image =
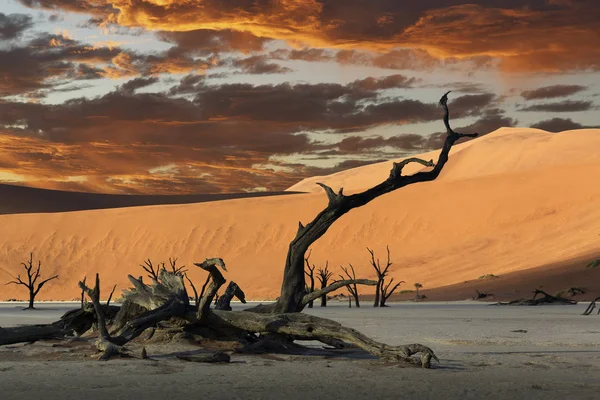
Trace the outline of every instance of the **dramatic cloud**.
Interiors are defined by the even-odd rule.
[[[534,90],[522,91],[521,96],[526,100],[530,100],[545,99],[561,97],[566,97],[578,93],[587,89],[587,86],[575,85],[553,85],[539,88]]]
[[[581,124],[573,121],[569,118],[565,119],[561,118],[553,118],[549,120],[545,120],[530,126],[534,128],[545,130],[549,132],[560,132],[570,130],[580,129],[587,128],[600,128],[600,126],[590,126],[588,127]]]
[[[439,120],[442,112],[437,105],[407,99],[401,100],[378,96],[378,90],[408,86],[412,79],[397,75],[376,79],[357,80],[346,85],[332,84],[259,85],[239,84],[207,85],[204,79],[189,75],[168,93],[195,92],[194,99],[172,98],[166,93],[135,93],[136,89],[156,83],[155,77],[133,79],[121,86],[115,91],[94,99],[75,99],[56,105],[10,102],[0,102],[0,129],[11,142],[3,162],[3,170],[28,176],[52,178],[61,188],[85,185],[90,190],[158,193],[213,191],[235,192],[243,188],[263,187],[273,190],[283,189],[316,170],[302,167],[294,168],[271,158],[278,155],[313,154],[332,148],[311,140],[306,131],[338,132],[360,132],[368,128],[389,124]],[[360,148],[374,150],[371,159],[378,155],[377,148],[383,146],[409,151],[426,147],[427,142],[417,135],[400,135],[382,140],[344,139],[339,145],[340,153],[350,153]],[[462,96],[455,99],[457,117],[476,114],[483,104],[491,102],[491,98]]]
[[[180,53],[203,55],[214,54],[224,52],[240,52],[245,53],[262,51],[269,39],[258,37],[248,32],[228,29],[201,29],[181,32],[163,31],[157,32],[157,37],[161,40],[171,43],[175,45],[174,51]]]
[[[3,78],[0,82],[0,96],[14,95],[45,88],[49,88],[66,78],[77,79],[87,76],[93,78],[104,73],[100,70],[90,66],[91,63],[108,63],[120,54],[120,50],[115,48],[89,46],[61,35],[43,34],[33,39],[21,47],[11,47],[7,49],[0,49],[0,74]]]
[[[569,100],[561,102],[554,103],[538,104],[529,106],[518,109],[519,111],[552,112],[570,112],[587,111],[591,110],[595,108],[593,102],[589,101],[574,101]]]
[[[26,30],[33,26],[32,17],[28,15],[20,14],[11,14],[7,15],[3,13],[0,13],[0,40],[9,40],[14,39],[18,37]]]
[[[237,47],[243,49],[256,38],[281,39],[293,44],[303,44],[313,47],[369,50],[384,54],[398,47],[426,51],[435,58],[480,58],[482,63],[488,62],[490,57],[501,60],[501,68],[508,71],[555,71],[592,68],[596,70],[600,69],[600,49],[592,44],[600,40],[597,22],[600,17],[600,8],[595,0],[561,1],[533,0],[479,0],[468,2],[456,0],[429,0],[409,3],[392,0],[381,0],[366,2],[362,0],[262,0],[258,1],[224,0],[189,1],[185,0],[114,0],[94,1],[72,0],[21,0],[25,5],[55,10],[60,8],[94,15],[106,22],[128,27],[141,27],[152,30],[185,32],[197,31],[200,38],[208,31],[239,31],[250,35],[238,42],[225,36],[225,41],[243,43]],[[201,46],[210,47],[212,39],[200,40]],[[172,34],[164,33],[166,39]]]
[[[596,112],[597,76],[600,72],[600,8],[596,0],[424,0],[411,2],[388,0],[7,0],[16,14],[0,15],[0,177],[39,186],[111,192],[148,193],[232,192],[282,189],[301,179],[379,160],[440,148],[445,132],[440,132],[442,111],[436,101],[443,92],[451,89],[451,122],[457,131],[487,133],[504,126],[516,126],[519,112],[579,112],[578,117],[590,122],[590,113]],[[581,126],[571,120],[554,118],[534,125],[554,129]]]
[[[231,64],[233,67],[241,69],[241,73],[252,74],[276,74],[287,73],[292,71],[290,68],[284,67],[272,62],[267,61],[268,59],[262,55],[254,56],[242,59],[236,59],[232,60]],[[223,63],[222,65],[227,63]]]
[[[159,81],[157,77],[150,77],[148,78],[136,78],[131,80],[120,86],[119,90],[124,93],[129,94],[133,94],[136,90],[153,84]]]

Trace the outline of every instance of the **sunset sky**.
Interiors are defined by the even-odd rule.
[[[109,193],[179,194],[283,190],[305,177],[327,174],[354,166],[438,149],[443,125],[437,101],[446,90],[453,90],[449,103],[456,131],[487,133],[506,126],[534,127],[554,132],[600,125],[600,0],[427,0],[411,1],[389,0],[0,0],[0,182],[55,189]]]

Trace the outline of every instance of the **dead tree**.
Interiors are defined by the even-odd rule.
[[[310,293],[314,292],[315,288],[315,280],[314,273],[315,267],[314,263],[311,267],[309,260],[311,252],[309,252],[309,253],[305,258],[306,268],[305,272],[306,276],[308,276],[310,284],[308,285],[307,286],[307,292]],[[313,308],[313,301],[309,301],[307,308]]]
[[[519,299],[507,302],[500,302],[492,304],[496,305],[505,306],[507,305],[512,306],[527,306],[550,305],[573,305],[577,304],[577,301],[570,299],[565,298],[558,296],[553,296],[540,289],[536,289],[533,291],[533,295],[532,299]],[[539,294],[542,297],[538,297]]]
[[[322,291],[327,288],[329,279],[332,277],[333,273],[328,270],[328,262],[326,262],[326,265],[324,269],[319,268],[317,278],[319,281],[321,285],[321,289]],[[326,307],[327,305],[327,293],[323,293],[321,297],[321,307]]]
[[[439,101],[445,111],[444,120],[447,131],[447,136],[436,164],[416,158],[411,158],[394,164],[388,178],[380,184],[363,192],[347,196],[340,190],[336,193],[328,186],[319,184],[324,188],[329,200],[327,207],[316,216],[314,220],[305,226],[300,224],[295,237],[290,243],[283,276],[280,296],[275,303],[242,311],[228,311],[211,309],[210,305],[219,289],[226,281],[218,267],[225,271],[225,265],[222,259],[209,259],[196,265],[209,273],[209,280],[196,308],[190,306],[183,275],[161,269],[150,285],[146,285],[141,278],[128,277],[133,287],[123,292],[124,300],[113,320],[112,326],[101,329],[98,349],[110,355],[119,354],[125,351],[122,347],[148,329],[161,322],[185,320],[185,325],[181,327],[186,333],[203,337],[207,335],[223,340],[227,338],[241,342],[245,346],[269,348],[269,343],[280,343],[285,350],[295,341],[312,340],[343,346],[345,342],[353,344],[382,359],[429,368],[432,360],[438,360],[431,348],[418,344],[391,346],[373,340],[357,331],[330,320],[316,317],[301,312],[311,300],[353,283],[377,286],[377,281],[361,280],[343,280],[311,293],[307,293],[305,281],[305,254],[311,244],[321,237],[336,220],[352,209],[363,206],[379,196],[414,183],[435,180],[448,160],[448,155],[454,143],[462,137],[475,137],[454,132],[450,127],[446,93]],[[62,319],[53,324],[34,327],[29,327],[24,334],[21,327],[11,328],[0,328],[0,345],[72,334],[74,314],[71,319]],[[99,303],[99,277],[95,288],[91,289],[80,283],[92,300],[99,322],[107,307]],[[403,167],[412,161],[433,168],[408,176],[402,175]],[[83,310],[77,309],[78,315],[84,315]]]
[[[472,298],[473,300],[477,300],[484,299],[488,297],[493,296],[493,294],[485,292],[481,292],[477,289],[474,290],[477,292],[477,295]]]
[[[280,295],[276,303],[255,308],[254,311],[261,312],[300,312],[304,307],[302,300],[306,294],[304,267],[304,256],[309,247],[324,234],[334,222],[352,209],[364,206],[374,199],[380,196],[415,183],[432,181],[437,178],[448,160],[450,151],[457,140],[467,137],[477,137],[478,133],[470,134],[456,133],[449,125],[449,110],[447,105],[448,91],[439,101],[445,112],[443,119],[446,128],[447,134],[438,158],[437,163],[412,157],[399,162],[394,162],[388,178],[379,184],[362,192],[350,195],[344,195],[342,187],[337,193],[330,187],[322,183],[318,183],[324,190],[328,198],[328,206],[311,221],[305,225],[300,222],[295,237],[290,243],[286,259]],[[402,175],[403,168],[410,163],[416,163],[433,168],[410,175]]]
[[[419,301],[424,299],[427,297],[424,295],[420,295],[419,293],[419,289],[423,287],[423,285],[419,283],[414,283],[414,286],[416,290],[415,298],[414,296],[413,301]]]
[[[342,270],[348,279],[355,282],[346,286],[348,291],[353,298],[355,303],[356,307],[360,307],[358,288],[356,282],[356,276],[355,271],[352,265],[353,264],[349,264],[350,270],[348,268],[341,266]],[[339,275],[340,279],[345,280],[344,276]],[[349,297],[349,304],[351,308],[351,300]]]
[[[393,277],[384,288],[383,286],[381,292],[380,307],[387,307],[386,302],[389,298],[399,286],[403,283],[405,283],[405,281],[401,281],[399,282],[394,286],[390,289],[390,287],[394,281]]]
[[[389,294],[387,291],[393,279],[384,288],[385,279],[387,276],[389,268],[392,264],[390,260],[390,253],[389,246],[386,246],[387,252],[387,263],[385,267],[382,267],[379,259],[375,260],[374,251],[368,248],[367,249],[371,255],[371,264],[375,270],[377,277],[377,283],[375,295],[374,307],[385,307],[385,302],[393,292],[401,284],[399,283],[393,287]]]
[[[590,315],[595,308],[596,306],[596,302],[600,300],[600,297],[597,297],[591,302],[582,315]],[[600,315],[600,307],[597,314]]]
[[[40,277],[41,263],[41,259],[38,263],[37,268],[34,269],[33,262],[33,253],[30,253],[30,259],[25,263],[20,264],[25,268],[27,275],[27,281],[22,281],[20,274],[18,274],[14,281],[7,282],[7,285],[10,284],[22,285],[28,288],[29,294],[29,303],[27,309],[34,309],[34,302],[35,298],[39,292],[46,283],[50,281],[58,278],[58,275],[53,276],[38,283],[37,288],[36,287],[36,283]]]

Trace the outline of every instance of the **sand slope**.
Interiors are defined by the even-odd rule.
[[[280,192],[260,192],[221,194],[177,195],[134,195],[106,194],[75,192],[44,189],[4,184],[0,184],[0,214],[61,212],[138,206],[168,204],[184,204],[223,200],[237,198],[260,197],[283,194]]]
[[[584,256],[600,256],[600,130],[580,130],[553,134],[533,129],[502,129],[494,133],[457,146],[440,178],[434,182],[417,184],[383,196],[341,218],[313,247],[311,260],[320,266],[327,260],[336,273],[340,264],[352,263],[362,277],[373,277],[366,246],[370,246],[384,259],[386,244],[392,249],[392,275],[411,284],[417,281],[430,288],[459,283],[486,274],[500,275]],[[222,201],[197,204],[141,207],[48,214],[0,215],[0,282],[7,281],[31,250],[45,262],[45,274],[60,273],[60,280],[49,284],[39,295],[44,299],[71,299],[78,296],[76,281],[99,270],[106,293],[114,282],[125,288],[127,273],[139,276],[143,271],[137,265],[148,257],[158,261],[176,255],[187,265],[208,257],[222,256],[229,267],[227,277],[239,283],[251,299],[275,298],[278,294],[287,247],[295,233],[298,221],[309,222],[326,204],[326,197],[313,187],[314,178],[289,188],[298,191],[311,190],[315,193]],[[388,177],[390,162],[358,168],[319,179],[335,188],[343,185],[348,193],[370,186]],[[22,287],[2,286],[0,299],[26,297]],[[204,274],[192,268],[191,277],[201,284]]]

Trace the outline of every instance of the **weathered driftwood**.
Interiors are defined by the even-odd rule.
[[[532,299],[519,299],[507,302],[499,302],[490,305],[507,306],[526,306],[549,305],[573,305],[577,304],[577,301],[561,297],[553,296],[539,289],[535,289],[534,294]],[[536,297],[539,295],[544,295],[541,297]]]
[[[103,309],[100,303],[100,285],[99,274],[96,274],[95,285],[93,289],[88,288],[84,282],[79,282],[80,288],[91,298],[96,316],[99,336],[96,342],[97,349],[103,353],[101,359],[106,360],[113,356],[113,355],[124,354],[126,350],[112,342],[107,328]]]
[[[246,331],[264,334],[268,333],[285,335],[298,340],[315,340],[327,343],[333,339],[353,344],[384,360],[393,361],[401,361],[429,368],[431,359],[439,361],[432,350],[428,347],[416,344],[397,346],[391,346],[377,342],[355,330],[344,326],[337,322],[302,313],[272,314],[260,314],[249,312],[241,312],[213,310],[208,315],[204,323],[212,327],[233,328]],[[421,354],[420,359],[412,358],[413,354]]]
[[[226,270],[225,264],[221,258],[206,259],[203,263],[196,263],[193,264],[209,272],[210,281],[208,287],[199,302],[197,313],[197,319],[202,320],[203,316],[207,313],[213,300],[219,289],[226,281],[225,279],[217,267],[221,267],[225,272]]]
[[[92,306],[86,305],[85,307],[72,310],[65,313],[60,320],[50,324],[33,325],[13,327],[0,328],[0,345],[6,345],[27,342],[34,342],[39,340],[62,339],[66,337],[71,337],[75,335],[81,335],[90,330],[96,322],[96,315]],[[108,320],[112,320],[119,310],[119,307],[102,305],[103,312]]]
[[[35,342],[40,340],[61,339],[68,335],[72,335],[73,330],[60,321],[58,321],[51,324],[39,325],[31,325],[15,327],[0,328],[0,345],[7,345],[19,343]]]
[[[221,310],[232,311],[230,304],[234,296],[244,304],[246,303],[244,291],[234,282],[232,280],[228,285],[226,289],[224,294],[218,299],[215,309]]]
[[[597,297],[590,303],[582,315],[590,315],[595,308],[596,306],[596,302],[600,300],[600,297]],[[600,315],[600,307],[597,314]]]

